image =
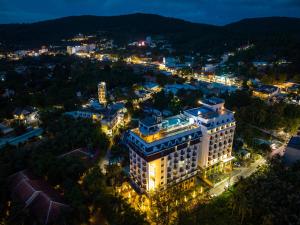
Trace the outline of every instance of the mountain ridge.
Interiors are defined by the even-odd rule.
[[[0,42],[13,45],[30,46],[35,46],[43,44],[54,44],[65,38],[71,37],[79,33],[90,34],[106,31],[114,40],[120,41],[124,44],[130,40],[135,40],[138,38],[143,38],[147,35],[163,35],[175,45],[183,50],[187,49],[205,51],[212,51],[217,48],[224,50],[224,43],[229,50],[232,47],[236,47],[248,41],[253,42],[263,47],[266,42],[280,48],[286,45],[299,46],[300,38],[300,18],[288,17],[270,17],[248,18],[222,26],[197,23],[175,18],[162,16],[154,14],[135,13],[126,15],[114,16],[97,16],[91,15],[75,16],[71,16],[36,22],[23,24],[0,24]]]

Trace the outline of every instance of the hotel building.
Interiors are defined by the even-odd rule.
[[[235,123],[233,112],[225,109],[223,100],[218,98],[212,98],[202,101],[202,107],[187,110],[178,115],[164,119],[162,119],[161,114],[157,113],[140,121],[138,128],[130,130],[127,141],[130,155],[130,175],[133,182],[140,192],[148,193],[153,190],[158,189],[164,189],[175,184],[189,180],[197,175],[199,171],[208,171],[216,165],[222,166],[232,160],[231,153]]]

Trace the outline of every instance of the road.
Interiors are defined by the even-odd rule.
[[[267,161],[263,158],[261,158],[257,160],[248,167],[243,167],[238,169],[238,171],[233,171],[233,175],[231,176],[229,180],[225,181],[219,185],[211,189],[210,188],[209,194],[211,195],[215,195],[217,196],[221,194],[225,191],[226,186],[231,186],[239,180],[239,177],[244,177],[244,178],[249,176],[255,172],[257,171],[258,167],[265,164],[266,162]]]
[[[282,157],[284,154],[286,147],[287,143],[284,143],[283,145],[278,148],[274,150],[269,154],[269,158],[273,158],[274,156],[278,155]]]
[[[106,165],[110,164],[109,163],[109,161],[111,154],[110,148],[108,148],[106,152],[106,154],[104,158],[100,160],[99,164],[101,171],[101,172],[105,174],[106,172]]]
[[[249,126],[254,128],[266,134],[270,135],[275,138],[280,139],[284,139],[285,141],[289,139],[290,137],[291,136],[287,133],[283,136],[278,135],[278,133],[274,131],[267,130],[253,125],[252,124],[248,124]]]

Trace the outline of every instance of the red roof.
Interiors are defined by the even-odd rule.
[[[10,181],[10,185],[13,197],[17,198],[19,200],[24,203],[25,207],[28,207],[33,215],[37,217],[41,223],[46,224],[55,221],[63,211],[69,208],[69,205],[64,204],[59,194],[51,187],[44,181],[35,179],[31,174],[26,171],[21,171],[11,176]]]

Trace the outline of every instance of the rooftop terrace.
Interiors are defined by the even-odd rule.
[[[218,111],[219,112],[214,111],[211,109],[205,106],[201,106],[201,107],[191,109],[184,111],[187,113],[193,116],[197,117],[197,116],[201,117],[205,119],[211,119],[219,117],[219,116],[227,114],[232,113],[232,112],[224,108]]]
[[[132,132],[139,136],[143,140],[148,143],[151,143],[159,140],[185,132],[192,129],[198,128],[199,126],[193,122],[189,120],[190,119],[186,116],[181,114],[176,116],[167,118],[165,119],[161,122],[161,126],[159,131],[153,134],[147,135],[143,135],[139,128],[136,128],[132,130]]]

